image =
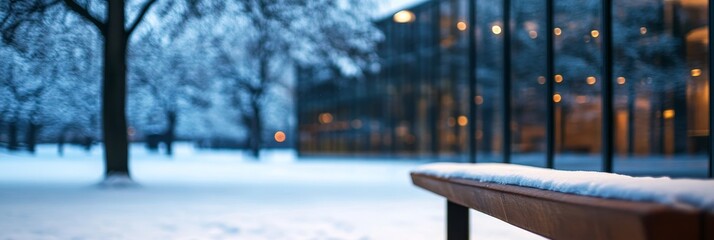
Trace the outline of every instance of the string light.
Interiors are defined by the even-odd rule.
[[[468,27],[466,23],[462,21],[459,21],[456,26],[458,30],[463,31],[467,30]]]
[[[393,19],[395,22],[400,23],[406,23],[413,22],[415,18],[415,14],[410,11],[406,10],[402,10],[394,14]]]
[[[493,33],[497,35],[501,34],[502,30],[503,29],[499,26],[498,25],[494,25],[493,27],[492,25],[492,29],[491,27]]]

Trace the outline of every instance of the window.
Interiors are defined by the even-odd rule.
[[[705,176],[709,133],[709,80],[707,7],[707,1],[696,0],[680,1],[648,0],[617,0],[613,2],[614,18],[614,77],[615,143],[615,171],[630,174],[639,174],[646,166],[648,174],[652,172],[669,175],[688,175]]]
[[[520,0],[512,0],[511,21],[513,27],[511,44],[512,52],[512,62],[511,74],[512,78],[511,93],[512,98],[511,107],[512,122],[511,127],[511,162],[521,164],[540,166],[545,166],[546,123],[547,119],[544,115],[548,98],[546,90],[546,36],[549,32],[545,25],[545,5],[543,1]]]
[[[474,102],[477,106],[477,121],[476,136],[477,162],[503,162],[501,151],[502,147],[503,127],[502,121],[504,106],[502,102],[503,84],[503,33],[504,29],[502,17],[503,11],[503,0],[477,0],[476,25],[477,23],[476,41],[477,64],[476,68],[477,86]]]

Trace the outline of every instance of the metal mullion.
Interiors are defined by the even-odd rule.
[[[502,132],[503,136],[503,163],[511,163],[510,154],[511,156],[511,128],[510,124],[511,120],[511,48],[511,26],[510,22],[511,6],[511,0],[503,0],[503,68],[503,90],[502,94],[503,106]]]
[[[613,70],[612,59],[613,61],[612,52],[613,37],[612,24],[612,0],[602,0],[602,14],[601,19],[602,27],[602,47],[601,51],[602,55],[602,79],[603,77],[602,86],[602,146],[603,168],[602,170],[606,172],[613,172],[613,116],[613,85],[612,80]]]
[[[477,60],[476,57],[476,36],[475,38],[476,30],[476,12],[477,0],[469,0],[467,5],[469,9],[468,12],[468,26],[467,30],[468,34],[468,51],[469,63],[468,67],[469,75],[469,96],[468,100],[469,104],[469,119],[470,121],[468,129],[469,133],[469,160],[471,163],[475,163],[477,159],[476,119],[476,112],[477,110],[475,101],[476,95],[477,78],[476,73]]]
[[[709,166],[707,175],[711,178],[714,178],[714,156],[711,155],[714,154],[714,139],[712,136],[712,130],[714,126],[714,121],[712,112],[714,112],[714,102],[711,97],[714,92],[714,89],[712,89],[712,85],[714,81],[711,80],[714,79],[714,64],[714,56],[712,56],[712,50],[714,45],[711,40],[714,39],[714,33],[711,31],[709,31],[709,90]],[[711,19],[714,14],[714,8],[711,0],[707,1],[708,6],[709,18],[709,30],[714,25],[714,21]]]
[[[555,92],[554,89],[554,80],[553,78],[555,74],[554,65],[554,0],[546,0],[546,80],[546,109],[547,113],[546,120],[546,168],[554,168],[555,148],[555,103],[552,99]]]

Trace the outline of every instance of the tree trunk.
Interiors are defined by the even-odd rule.
[[[250,89],[252,95],[250,104],[253,116],[252,115],[250,130],[250,145],[253,157],[257,159],[259,158],[260,150],[262,146],[262,124],[260,102],[261,99],[265,90],[266,82],[268,82],[270,77],[269,70],[269,57],[262,55],[259,60],[259,72],[260,82],[259,86],[254,89]]]
[[[166,155],[171,156],[173,155],[173,149],[172,144],[174,140],[175,136],[175,130],[177,122],[177,115],[176,111],[171,110],[166,112],[167,122],[167,127],[165,130],[164,136],[164,140],[166,147]]]
[[[5,133],[6,128],[4,120],[5,119],[1,118],[7,114],[3,111],[1,112],[0,113],[0,144],[2,141],[2,137]]]
[[[28,125],[28,130],[27,130],[25,142],[26,142],[27,148],[28,151],[34,154],[36,151],[37,139],[37,135],[38,135],[41,128],[40,124],[30,122]]]
[[[64,154],[65,135],[65,130],[63,129],[60,133],[57,140],[58,148],[57,147],[58,155],[58,156],[62,157]]]
[[[86,152],[90,152],[92,147],[92,144],[94,140],[93,137],[89,136],[84,136],[83,143],[83,147]]]
[[[12,120],[8,125],[8,144],[7,148],[11,151],[15,151],[19,149],[18,132],[18,125],[17,120]]]
[[[128,145],[127,126],[125,110],[126,106],[126,56],[127,40],[124,28],[125,19],[124,0],[113,0],[108,2],[107,19],[104,52],[104,68],[102,113],[103,141],[105,149],[105,177],[116,174],[129,176],[128,161]]]
[[[250,144],[252,156],[257,159],[259,158],[260,150],[262,143],[262,130],[261,115],[259,103],[255,99],[251,104],[253,114],[250,131],[251,138],[250,140]]]

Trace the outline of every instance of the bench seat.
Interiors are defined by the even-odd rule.
[[[578,195],[526,187],[484,182],[473,180],[440,176],[416,172],[411,172],[413,184],[444,197],[451,203],[470,208],[497,218],[518,227],[550,239],[625,239],[630,240],[651,239],[714,240],[714,214],[692,208],[670,206],[658,203],[621,200]],[[468,234],[452,232],[454,227],[448,225],[449,239],[460,239],[453,235],[468,236]],[[449,209],[447,215],[455,214],[453,209]],[[468,218],[461,217],[461,221],[466,221],[468,227]],[[454,224],[452,218],[447,224]]]

